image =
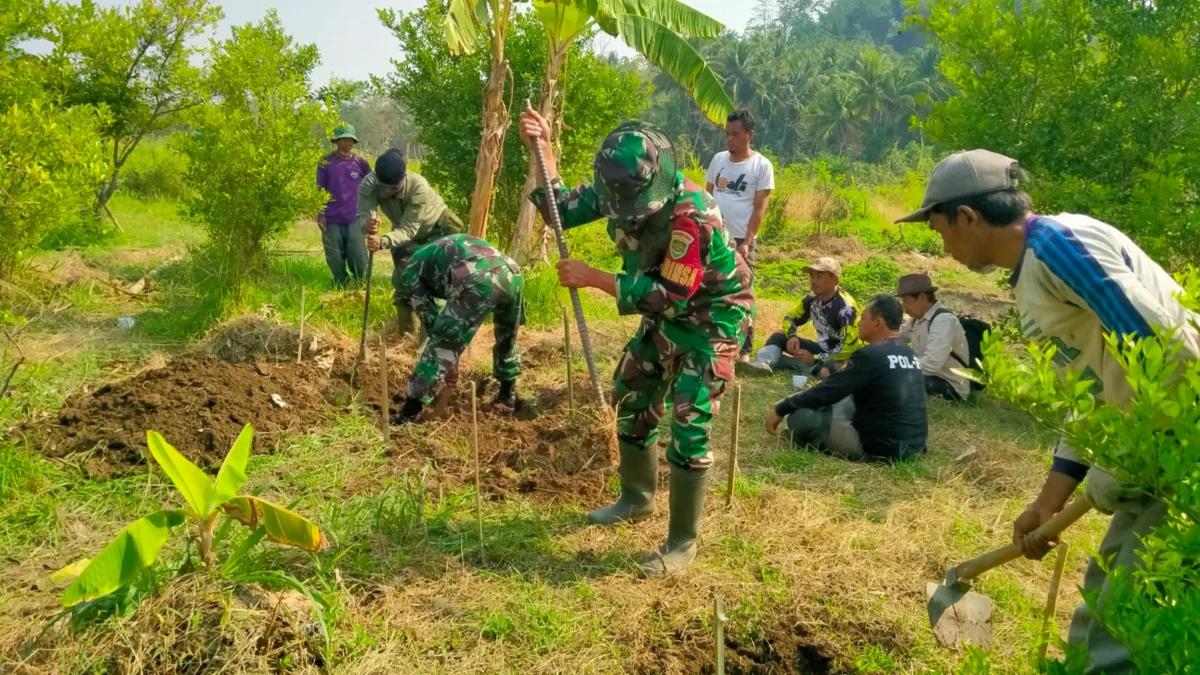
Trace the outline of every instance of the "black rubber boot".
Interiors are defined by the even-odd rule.
[[[588,514],[587,519],[590,524],[599,525],[611,525],[621,522],[636,522],[650,517],[654,512],[654,498],[657,481],[658,458],[656,445],[645,449],[630,443],[620,442],[620,463],[618,471],[621,485],[621,494],[618,500],[612,505],[594,510]]]
[[[392,418],[391,425],[402,425],[414,422],[416,418],[423,410],[423,405],[420,399],[416,399],[406,398],[399,414]]]
[[[515,381],[501,381],[499,391],[493,401],[493,403],[502,405],[512,409],[516,408],[518,401],[515,387],[516,383]]]
[[[657,553],[651,554],[640,568],[647,577],[659,577],[677,573],[691,564],[698,552],[698,530],[705,500],[707,470],[690,470],[671,465],[670,518],[667,540],[659,548]]]

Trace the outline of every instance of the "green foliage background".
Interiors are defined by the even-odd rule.
[[[424,149],[422,170],[456,212],[465,217],[475,178],[475,161],[481,129],[482,83],[490,67],[490,56],[483,50],[467,56],[451,56],[443,32],[446,1],[432,0],[421,10],[405,13],[382,9],[379,16],[403,47],[404,56],[384,83],[391,96],[412,114],[417,127],[416,138]],[[567,183],[589,178],[591,161],[600,140],[622,120],[635,117],[645,105],[648,88],[640,83],[635,73],[616,68],[590,50],[590,41],[578,40],[569,52],[566,76],[559,82],[565,96],[560,172]],[[529,12],[520,12],[514,18],[505,51],[512,72],[509,111],[515,122],[527,98],[536,99],[545,75],[546,39],[544,27]],[[529,156],[513,127],[505,137],[503,163],[496,180],[495,201],[488,230],[489,238],[507,247],[519,209]]]

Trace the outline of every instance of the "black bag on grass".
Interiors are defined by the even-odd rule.
[[[964,331],[968,348],[968,361],[964,363],[963,359],[952,351],[951,356],[964,367],[979,370],[982,353],[981,347],[984,334],[991,329],[990,324],[979,319],[969,316],[963,316],[958,319]],[[973,390],[983,390],[986,386],[971,379],[970,385]],[[944,313],[951,313],[947,308],[940,308],[931,319],[931,324],[939,316]]]

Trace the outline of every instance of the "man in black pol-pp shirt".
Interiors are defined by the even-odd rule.
[[[865,307],[860,317],[859,338],[868,343],[846,360],[843,369],[814,387],[779,401],[768,414],[766,424],[769,433],[774,434],[786,418],[790,439],[798,446],[812,446],[821,451],[853,461],[889,461],[903,459],[925,452],[928,429],[924,380],[916,355],[898,334],[904,312],[898,300],[892,296],[876,295]]]

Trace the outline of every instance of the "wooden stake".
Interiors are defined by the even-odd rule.
[[[1039,660],[1045,659],[1049,643],[1049,628],[1051,620],[1055,613],[1061,578],[1063,573],[1067,556],[1068,544],[1061,540],[1057,547],[1055,567],[1050,586],[1046,605],[1044,610],[1041,637],[1041,644],[1039,648]]]
[[[716,654],[716,675],[725,675],[725,662],[724,625],[727,619],[723,611],[723,597],[718,593],[714,598],[714,613],[713,617],[715,650]]]
[[[306,295],[306,288],[302,286],[301,305],[301,311],[297,355],[297,364],[301,363],[302,359],[304,336],[305,317]]]
[[[381,420],[383,432],[383,438],[385,442],[390,443],[390,401],[388,381],[388,370],[386,352],[386,345],[384,335],[379,335],[379,362],[381,378]]]
[[[741,393],[741,385],[736,383],[734,391],[733,414],[731,437],[731,446],[729,458],[729,468],[726,501],[726,508],[731,507],[738,463]]]
[[[475,471],[476,500],[479,542],[482,550],[484,544],[483,535],[483,521],[481,491],[481,479],[480,456],[478,432],[477,399],[477,384],[473,379],[471,385],[472,409],[472,444],[474,453]]]
[[[569,320],[565,307],[560,307],[563,319],[564,333],[564,344],[566,364],[566,372],[567,394],[568,399],[567,408],[568,414],[572,413],[575,407],[574,398],[572,351]]]

